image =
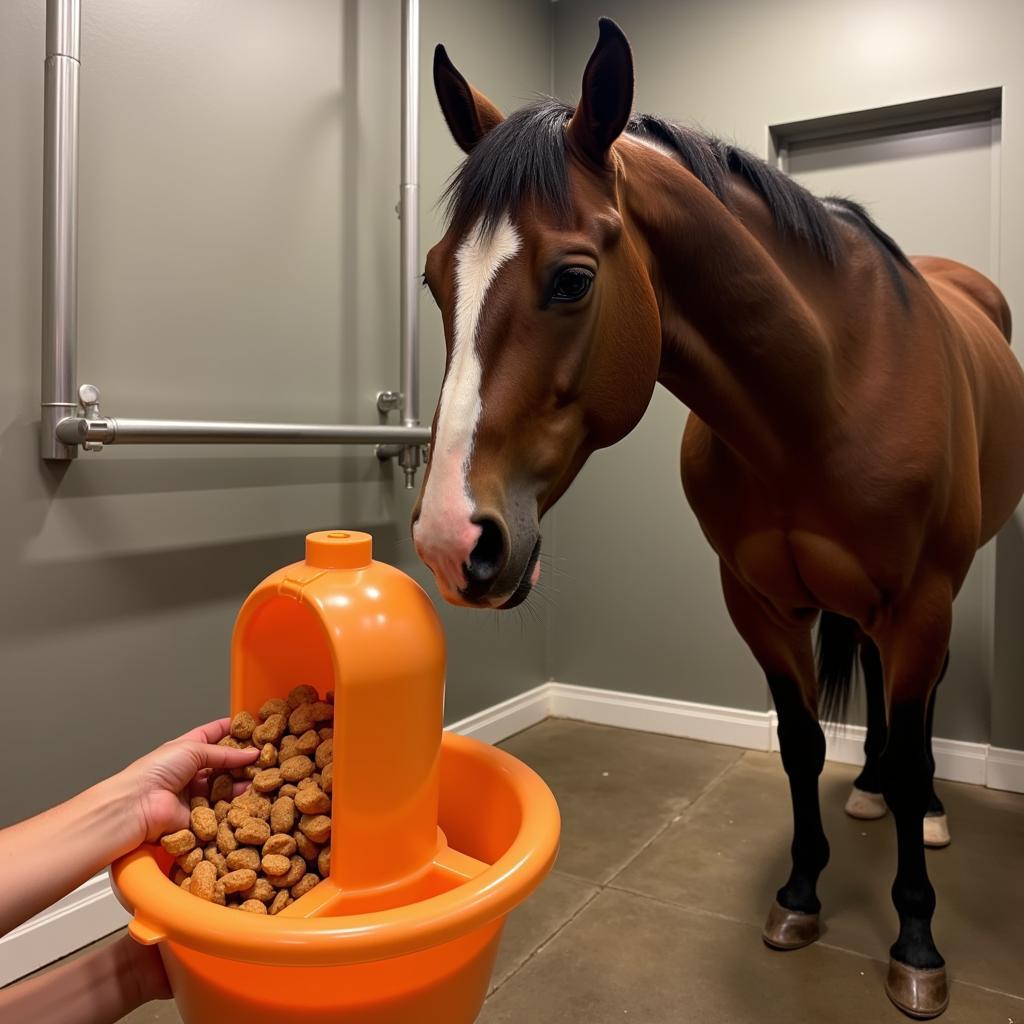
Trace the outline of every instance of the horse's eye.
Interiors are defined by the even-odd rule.
[[[590,269],[582,267],[570,267],[561,271],[555,279],[551,297],[552,301],[563,302],[575,302],[581,300],[588,293],[595,275]]]

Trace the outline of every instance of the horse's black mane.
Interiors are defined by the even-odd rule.
[[[554,99],[543,99],[516,111],[484,136],[453,176],[443,196],[449,221],[462,233],[481,219],[484,232],[492,229],[506,212],[514,212],[529,198],[566,221],[571,211],[565,149],[565,130],[574,109]],[[897,243],[876,225],[862,205],[842,197],[817,198],[797,182],[749,152],[699,131],[647,114],[633,116],[625,132],[673,154],[720,200],[727,203],[727,175],[740,175],[765,202],[781,234],[801,240],[833,266],[839,262],[843,249],[835,218],[852,223],[879,245],[899,288],[904,291],[897,265],[914,270]]]

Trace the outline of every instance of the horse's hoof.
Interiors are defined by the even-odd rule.
[[[798,912],[785,908],[775,900],[772,905],[762,935],[764,943],[774,950],[787,951],[801,948],[815,942],[820,937],[820,923],[819,914]]]
[[[948,846],[951,841],[947,815],[943,814],[929,815],[924,818],[923,825],[923,833],[924,845],[929,848],[942,848]]]
[[[945,967],[930,969],[913,968],[890,957],[886,988],[886,992],[893,1004],[910,1017],[920,1020],[932,1019],[943,1013],[949,1004],[949,991]]]
[[[887,807],[883,795],[879,793],[871,793],[860,789],[854,786],[846,803],[845,808],[846,814],[856,819],[869,820],[883,818],[887,813]]]

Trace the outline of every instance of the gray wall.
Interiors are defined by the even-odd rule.
[[[82,54],[79,381],[100,384],[110,414],[373,423],[377,390],[397,386],[400,4],[366,0],[234,0],[222,3],[85,0]],[[0,825],[52,804],[175,734],[226,711],[229,632],[239,603],[264,574],[300,556],[306,531],[340,524],[373,532],[377,553],[426,582],[407,536],[411,497],[367,449],[111,449],[64,466],[42,466],[37,456],[39,373],[43,0],[8,0],[0,8],[0,374],[0,680],[8,729],[0,760],[4,776],[30,780],[8,790],[0,807]],[[423,5],[423,246],[437,237],[433,199],[458,159],[429,90],[432,44],[443,37],[470,72],[484,75],[495,98],[510,107],[551,86],[548,2],[427,0]],[[543,678],[544,637],[539,625],[443,608],[451,652],[447,716],[454,719],[510,696]],[[444,363],[437,315],[425,310],[423,408],[432,411]]]
[[[1019,102],[1024,86],[1018,45],[1024,31],[1024,7],[1010,0],[906,0],[898,4],[858,0],[749,2],[633,0],[562,0],[554,6],[555,94],[570,102],[578,97],[581,72],[594,42],[598,16],[612,16],[630,37],[638,70],[636,107],[702,126],[767,157],[768,125],[997,86],[1005,88],[1001,153],[999,279],[1020,319],[1024,316],[1024,197],[1024,113]],[[758,709],[768,707],[760,672],[731,629],[719,591],[714,562],[678,484],[677,457],[685,409],[660,390],[644,422],[623,444],[594,458],[555,512],[560,592],[552,619],[549,671],[561,681]],[[960,615],[978,624],[965,650],[953,650],[951,674],[939,704],[936,727],[940,735],[1024,747],[1024,635],[1019,627],[1024,571],[1024,522],[1019,513],[1000,538],[993,612],[991,578],[986,595],[974,586]],[[600,541],[612,527],[624,541],[613,548]]]

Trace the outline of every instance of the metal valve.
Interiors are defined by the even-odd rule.
[[[100,391],[98,387],[88,384],[82,384],[78,390],[79,401],[83,411],[83,417],[87,420],[97,420],[101,418],[99,406],[100,398]],[[80,446],[87,451],[103,451],[103,442],[84,440]]]
[[[381,444],[376,447],[376,456],[383,462],[396,457],[404,475],[404,485],[407,490],[414,489],[418,467],[426,460],[425,449],[421,450],[421,446],[416,444]],[[381,424],[386,423],[389,412],[402,410],[403,396],[399,391],[387,390],[377,393],[377,406]]]

